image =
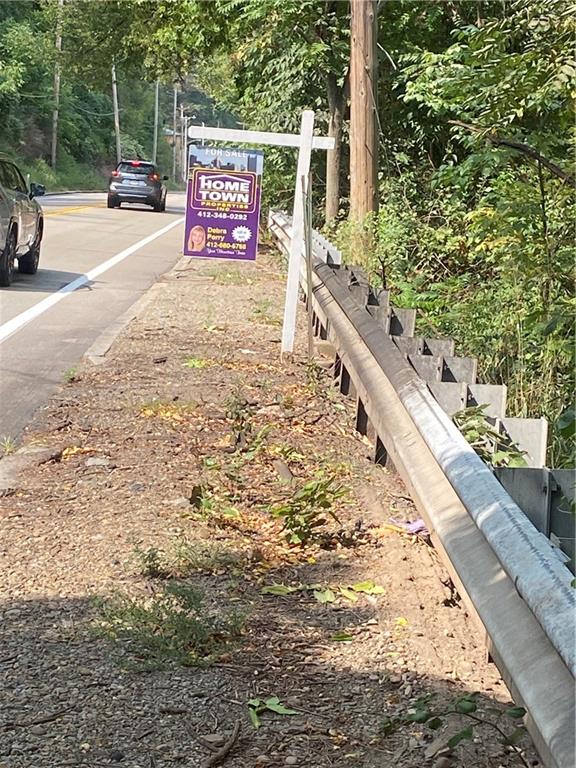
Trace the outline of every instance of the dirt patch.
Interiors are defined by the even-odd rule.
[[[519,756],[499,742],[498,732],[469,718],[481,716],[511,734],[518,721],[501,712],[512,704],[494,666],[488,663],[480,638],[424,534],[413,535],[402,527],[417,516],[398,477],[370,462],[371,448],[353,429],[353,405],[334,391],[329,374],[307,364],[301,349],[289,366],[279,362],[283,278],[273,253],[265,253],[257,265],[196,264],[165,277],[166,287],[118,339],[102,366],[84,365],[28,430],[27,445],[58,447],[46,461],[22,472],[10,494],[0,499],[2,622],[0,768],[124,765],[137,768],[223,764],[232,768],[282,765],[420,768],[427,765],[476,768],[521,765]],[[524,765],[539,765],[525,737]],[[473,736],[446,750],[446,740],[456,734]],[[459,714],[431,716],[457,707]]]

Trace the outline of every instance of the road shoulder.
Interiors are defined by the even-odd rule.
[[[307,363],[300,346],[293,362],[282,366],[279,357],[284,280],[273,253],[266,252],[257,265],[182,261],[157,287],[138,302],[90,355],[98,364],[86,361],[28,431],[27,446],[42,447],[1,499],[3,574],[3,664],[0,669],[11,721],[28,725],[5,729],[0,738],[0,756],[9,755],[10,768],[29,768],[32,749],[36,768],[79,760],[102,764],[203,766],[236,733],[224,760],[228,767],[298,765],[313,768],[448,765],[447,739],[469,723],[445,716],[437,733],[410,717],[425,700],[442,710],[463,695],[478,690],[480,707],[501,706],[509,699],[494,667],[486,662],[482,641],[425,537],[405,530],[418,517],[397,476],[370,462],[370,446],[352,429],[354,405],[332,388],[329,372]],[[463,743],[457,756],[463,766],[514,765],[514,756],[481,727],[476,740]],[[293,525],[295,517],[309,513],[319,526]],[[309,538],[302,547],[286,540],[294,532]]]

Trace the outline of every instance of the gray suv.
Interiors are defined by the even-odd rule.
[[[17,260],[19,273],[36,274],[38,267],[43,231],[43,216],[41,208],[34,198],[43,195],[45,191],[44,186],[33,183],[29,187],[15,164],[7,160],[0,159],[0,286],[7,287],[12,283],[15,260]]]
[[[135,203],[140,203],[152,206],[154,210],[160,212],[165,210],[167,189],[162,182],[168,180],[167,176],[160,176],[156,167],[153,163],[137,160],[122,160],[109,177],[107,207],[112,208],[120,207],[122,202]]]

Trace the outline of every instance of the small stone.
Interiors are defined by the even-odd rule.
[[[295,756],[287,756],[285,760],[285,764],[288,765],[293,766],[298,765],[299,761],[299,759]]]
[[[114,750],[110,753],[109,757],[111,761],[116,762],[120,762],[125,759],[125,754],[119,750]]]
[[[108,466],[110,462],[108,459],[95,457],[90,457],[85,462],[85,466],[87,467]]]
[[[16,618],[20,616],[21,614],[21,610],[13,608],[6,611],[5,610],[4,616],[7,618]]]
[[[171,506],[183,508],[190,508],[190,502],[189,498],[183,496],[177,498],[173,500],[168,501],[167,504]]]
[[[403,681],[401,675],[391,675],[389,678],[389,682],[393,684],[399,684]]]
[[[39,724],[35,724],[37,725],[33,725],[30,727],[30,731],[33,735],[40,736],[45,735],[47,731],[45,727]]]
[[[258,755],[255,759],[255,763],[260,766],[261,765],[265,766],[269,764],[269,759],[267,755],[261,754],[262,755]]]
[[[451,768],[453,764],[451,757],[441,756],[434,764],[434,768]]]

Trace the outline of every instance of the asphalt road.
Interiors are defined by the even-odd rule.
[[[75,367],[94,341],[124,313],[153,284],[178,261],[182,254],[183,220],[185,198],[183,194],[168,194],[166,213],[157,213],[143,206],[124,206],[120,209],[107,209],[105,194],[78,193],[40,198],[45,214],[45,231],[39,269],[36,275],[16,275],[12,286],[0,290],[0,440],[17,440],[35,412],[64,381],[66,373]]]

